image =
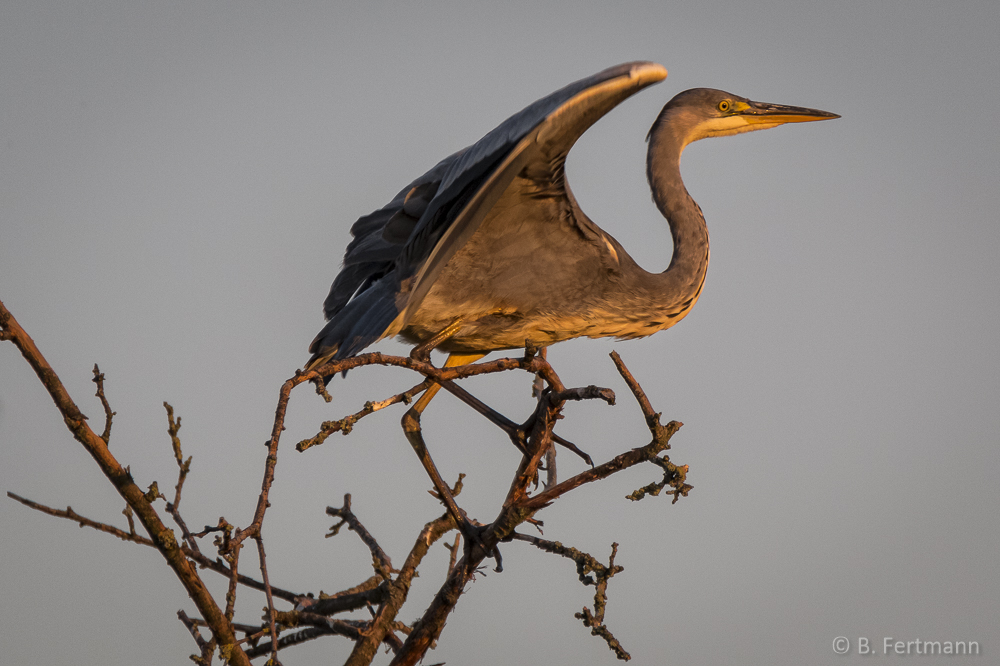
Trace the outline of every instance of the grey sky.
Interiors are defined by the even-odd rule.
[[[713,258],[703,296],[690,316],[675,328],[639,342],[575,341],[553,347],[551,359],[568,385],[606,385],[619,392],[619,406],[570,406],[559,431],[601,461],[649,438],[606,353],[618,349],[665,417],[686,423],[673,442],[672,460],[691,466],[692,496],[672,507],[660,497],[633,504],[622,497],[655,476],[645,469],[581,492],[542,514],[546,535],[606,558],[613,540],[626,571],[611,582],[607,623],[640,663],[848,664],[862,659],[832,653],[834,637],[980,641],[987,663],[1000,651],[1000,536],[995,475],[1000,467],[1000,297],[996,108],[1000,108],[1000,6],[995,2],[773,2],[464,3],[160,3],[4,3],[0,10],[0,297],[34,338],[87,415],[99,417],[89,369],[100,363],[117,417],[110,448],[144,485],[172,486],[175,475],[161,402],[170,401],[183,418],[182,441],[195,464],[182,501],[191,524],[250,521],[279,384],[304,362],[353,220],[381,206],[414,177],[540,96],[613,64],[643,58],[666,65],[669,79],[624,103],[585,135],[568,160],[569,178],[583,208],[647,268],[661,270],[670,258],[669,231],[651,203],[644,177],[644,134],[664,102],[686,87],[717,87],[758,100],[809,106],[842,114],[843,119],[694,144],[683,155],[684,181],[709,220]],[[177,664],[195,649],[174,613],[193,607],[156,553],[35,513],[5,498],[0,503],[0,623],[5,664]],[[372,369],[333,383],[333,406],[304,390],[293,400],[265,532],[273,583],[290,588],[335,591],[370,576],[369,557],[352,534],[325,541],[325,507],[351,491],[357,513],[395,559],[403,557],[419,526],[439,513],[422,470],[398,428],[399,410],[386,412],[302,455],[291,446],[331,420],[414,383],[405,373]],[[511,543],[503,551],[506,571],[470,585],[430,661],[505,663],[612,663],[614,657],[572,617],[593,598],[569,564]],[[0,489],[120,525],[122,502],[74,440],[15,347],[0,344]],[[461,505],[483,520],[502,497],[518,457],[501,435],[442,395],[424,417],[429,446],[446,478],[468,473]],[[473,392],[518,419],[530,408],[527,377],[511,376],[469,382]],[[443,548],[415,585],[404,618],[421,614],[444,573]],[[283,654],[285,666],[343,660],[348,643],[329,640]],[[237,607],[239,620],[255,621],[264,602],[247,594]],[[562,473],[578,469],[565,455]]]

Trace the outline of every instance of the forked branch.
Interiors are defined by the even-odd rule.
[[[228,664],[248,664],[251,657],[270,655],[269,664],[277,664],[278,650],[326,635],[339,635],[355,642],[347,665],[369,664],[383,644],[395,653],[392,664],[416,664],[433,646],[466,586],[487,557],[495,557],[500,571],[499,546],[512,540],[526,541],[544,550],[574,560],[583,583],[595,586],[594,606],[576,614],[594,634],[602,637],[622,660],[629,656],[604,624],[608,580],[623,569],[614,563],[617,543],[606,565],[586,553],[516,531],[525,522],[541,527],[534,514],[575,489],[646,461],[658,466],[664,477],[635,491],[629,500],[657,494],[669,486],[675,502],[692,489],[686,482],[687,467],[673,464],[666,454],[670,438],[682,425],[674,420],[663,426],[638,383],[615,353],[611,356],[639,405],[651,434],[651,441],[594,467],[587,455],[552,432],[567,400],[599,399],[614,405],[614,392],[598,387],[567,388],[538,349],[526,349],[524,356],[440,369],[423,359],[371,353],[336,361],[287,380],[280,389],[256,507],[250,524],[240,530],[224,520],[193,535],[180,514],[181,493],[191,468],[191,457],[183,457],[179,435],[181,421],[166,402],[170,440],[179,475],[172,500],[162,496],[154,482],[145,493],[107,449],[114,414],[104,392],[105,376],[94,366],[94,381],[105,416],[103,434],[96,435],[36,346],[0,302],[0,339],[14,342],[45,386],[75,438],[88,450],[126,502],[128,531],[78,515],[72,508],[53,509],[8,492],[9,496],[32,508],[158,550],[186,588],[202,617],[192,618],[182,611],[178,615],[200,650],[192,659],[207,666],[217,651]],[[336,431],[347,433],[362,418],[398,403],[406,403],[433,383],[441,385],[506,433],[523,454],[505,499],[491,523],[484,524],[469,518],[457,506],[424,526],[399,569],[393,569],[389,556],[353,513],[350,494],[345,495],[343,507],[326,509],[341,523],[356,533],[370,550],[376,575],[351,588],[318,598],[272,587],[266,561],[262,528],[277,467],[279,446],[292,390],[303,382],[316,381],[322,395],[329,397],[321,378],[368,365],[396,366],[420,373],[424,379],[409,389],[377,402],[366,402],[363,409],[337,421],[326,422],[314,438],[299,443],[299,451],[320,443]],[[537,406],[522,424],[516,424],[469,394],[456,383],[461,378],[520,369],[537,377]],[[412,627],[396,620],[418,569],[433,544],[454,528],[459,517],[470,538],[447,545],[449,561],[446,578],[428,609]],[[263,621],[256,625],[235,622],[235,602],[240,585],[264,592],[267,604]],[[556,483],[554,444],[571,448],[592,467]],[[197,567],[210,569],[228,578],[225,608],[221,608],[207,591]],[[261,574],[259,581],[239,573],[240,552],[247,538],[255,542]],[[163,523],[153,505],[161,497],[181,533],[180,542]],[[219,557],[213,560],[201,550],[198,539],[214,534]],[[372,612],[370,620],[335,619],[334,614],[367,608]],[[539,491],[537,484],[544,460],[548,483]],[[135,532],[133,516],[137,516],[150,537]],[[292,611],[277,610],[275,600],[291,602]],[[461,477],[449,496],[459,495]],[[211,630],[211,639],[201,633],[204,628]]]

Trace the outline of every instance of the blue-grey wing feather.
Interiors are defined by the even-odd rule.
[[[442,265],[473,232],[486,211],[469,214],[469,203],[477,201],[488,209],[499,194],[483,198],[483,185],[503,191],[516,173],[499,180],[494,177],[501,165],[519,170],[523,163],[510,161],[513,151],[547,119],[577,95],[610,80],[633,74],[637,67],[646,67],[650,63],[626,63],[573,83],[537,101],[503,122],[473,145],[445,159],[401,191],[385,207],[359,219],[352,227],[353,238],[345,253],[343,269],[334,281],[323,309],[329,321],[310,346],[313,357],[306,367],[312,368],[330,358],[347,358],[384,336],[391,325],[409,307],[424,296],[427,286],[415,295],[404,293],[434,254],[435,264]],[[625,97],[667,75],[659,66],[657,72],[629,91],[602,100],[593,107],[567,121],[573,124],[559,129],[536,157],[544,159],[555,180],[561,180],[564,156],[583,131]],[[437,246],[447,234],[445,253]],[[465,228],[452,228],[456,221]]]

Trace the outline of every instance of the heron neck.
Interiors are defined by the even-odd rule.
[[[670,263],[666,270],[655,277],[658,292],[671,303],[662,304],[670,310],[680,309],[678,314],[685,315],[700,294],[709,261],[709,237],[705,220],[700,208],[685,189],[680,172],[680,157],[686,143],[686,137],[678,136],[671,124],[660,117],[650,134],[647,161],[647,175],[655,204],[667,220],[673,240],[673,251]]]

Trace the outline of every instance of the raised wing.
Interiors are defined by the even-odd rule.
[[[639,90],[665,78],[668,72],[656,63],[636,62],[617,66],[571,84],[539,100],[506,120],[470,147],[447,158],[399,193],[387,206],[359,219],[351,229],[354,237],[345,254],[344,267],[336,279],[324,306],[329,322],[309,347],[314,356],[307,365],[309,369],[333,357],[342,358],[356,354],[374,341],[399,332],[416,311],[447,261],[466,243],[518,173],[530,168],[535,180],[541,171],[554,181],[561,181],[565,156],[585,130],[615,106]]]

